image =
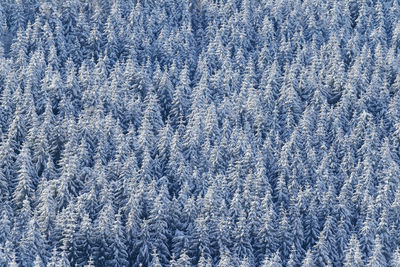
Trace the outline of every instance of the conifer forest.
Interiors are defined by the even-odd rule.
[[[276,267],[362,267],[400,267],[400,0],[0,0],[0,267],[7,267]]]

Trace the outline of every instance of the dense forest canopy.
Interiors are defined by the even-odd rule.
[[[42,267],[47,266],[237,267],[322,266],[400,266],[400,4],[398,0],[179,0],[0,0],[0,266]]]

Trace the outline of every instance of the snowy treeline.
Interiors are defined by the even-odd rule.
[[[168,266],[233,267],[274,266],[400,266],[400,3],[395,0],[63,0],[0,0],[0,266]]]

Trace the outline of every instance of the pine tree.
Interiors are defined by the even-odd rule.
[[[88,213],[84,214],[78,230],[74,240],[76,248],[76,251],[74,256],[75,260],[75,261],[78,265],[79,266],[83,266],[86,262],[89,257],[92,262],[93,265],[93,259],[91,255],[92,251],[92,245],[94,242],[93,238],[92,240],[92,235],[90,231],[92,224],[91,220],[88,214],[86,214]]]
[[[0,224],[0,243],[5,244],[8,239],[11,232],[11,225],[10,216],[6,210],[4,209],[1,215]]]
[[[209,267],[211,266],[210,257],[209,257],[206,259],[203,252],[202,252],[198,262],[197,265],[197,266],[202,267]]]
[[[160,82],[158,86],[157,94],[160,101],[161,110],[161,114],[164,120],[164,122],[169,115],[171,110],[171,105],[173,97],[173,85],[169,77],[167,70],[165,70],[162,75]]]
[[[186,111],[188,107],[189,103],[189,96],[191,92],[190,81],[188,70],[188,67],[185,63],[185,65],[181,72],[179,77],[179,81],[173,93],[171,112],[171,117],[170,117],[173,127],[176,127],[178,125],[180,118],[185,119],[186,115]]]
[[[90,257],[88,261],[88,264],[86,265],[83,266],[85,267],[94,267],[94,265],[95,267],[94,262],[91,256]]]
[[[15,252],[14,252],[11,257],[11,261],[10,261],[8,266],[13,267],[18,267],[18,264],[16,258]]]
[[[301,266],[304,267],[312,267],[316,266],[311,255],[311,251],[310,248],[307,252],[305,257],[303,261]]]
[[[47,266],[52,267],[56,267],[58,263],[57,264],[58,258],[58,254],[59,254],[56,247],[53,247],[52,252],[51,258],[49,260],[47,264]]]
[[[183,267],[187,267],[191,266],[191,262],[189,257],[186,253],[186,251],[187,250],[183,249],[182,253],[178,259],[177,262],[178,265]]]
[[[399,266],[400,262],[400,253],[399,248],[396,248],[395,252],[393,254],[391,262],[391,266],[396,267],[394,266]]]
[[[362,254],[360,248],[360,244],[355,234],[352,234],[346,249],[345,251],[344,266],[364,266],[364,262],[362,258]]]
[[[29,148],[27,143],[25,142],[20,153],[17,158],[16,164],[18,165],[18,170],[17,183],[13,195],[14,203],[20,208],[24,199],[32,200],[35,189],[37,182],[36,172],[33,165],[32,161],[31,152]]]
[[[374,247],[371,255],[368,260],[367,266],[369,267],[376,266],[383,266],[387,265],[387,262],[385,257],[383,254],[381,240],[378,234],[375,238],[374,243]]]
[[[189,245],[190,247],[188,253],[191,257],[193,261],[194,262],[199,261],[198,260],[200,256],[202,252],[206,255],[210,255],[210,248],[211,248],[209,236],[209,230],[206,218],[204,218],[204,215],[200,214],[195,220],[193,235]]]
[[[9,198],[9,189],[8,182],[1,168],[0,173],[0,191],[1,201],[4,201]]]
[[[152,260],[149,266],[156,267],[160,267],[162,266],[160,262],[159,257],[157,253],[156,249],[153,249],[152,258]]]
[[[296,266],[297,263],[301,261],[300,260],[298,256],[299,256],[294,247],[294,245],[292,245],[291,254],[289,255],[289,259],[287,263],[288,266],[293,267],[291,266]]]
[[[59,266],[65,267],[70,266],[70,262],[68,258],[68,248],[65,241],[65,243],[62,246],[60,256],[56,264]]]
[[[156,248],[160,258],[160,262],[163,264],[168,264],[168,258],[170,257],[170,253],[168,247],[168,241],[170,234],[168,227],[168,215],[168,211],[169,199],[162,194],[163,192],[161,191],[157,196],[153,203],[153,207],[150,212],[149,217],[149,221],[150,241]],[[161,190],[166,190],[165,187]]]
[[[282,213],[278,231],[279,231],[279,241],[281,257],[285,259],[289,257],[290,252],[290,248],[293,241],[293,236],[288,220],[285,209],[284,211],[283,209]]]
[[[40,259],[46,260],[48,256],[46,250],[47,250],[45,242],[43,237],[39,229],[39,227],[34,216],[29,223],[27,232],[23,236],[19,246],[20,246],[19,260],[20,260],[23,266],[30,266],[31,263],[34,262],[37,257],[40,257]],[[33,255],[36,251],[37,255]]]
[[[371,204],[368,208],[367,214],[362,227],[360,230],[361,234],[360,241],[361,248],[364,254],[369,258],[372,254],[372,252],[374,244],[373,242],[377,225],[376,225],[374,209],[372,205]]]
[[[234,246],[233,250],[237,256],[241,259],[248,257],[249,262],[252,263],[254,260],[253,252],[252,247],[250,241],[249,230],[247,225],[247,221],[243,211],[241,211],[241,213],[238,219],[237,223],[235,227],[234,233],[235,239]]]
[[[265,267],[281,267],[282,265],[281,258],[280,260],[279,252],[276,252],[274,255],[269,258],[266,258],[264,261],[262,266]]]
[[[54,199],[54,183],[50,182],[46,183],[42,182],[40,186],[44,188],[40,190],[40,193],[35,211],[37,215],[37,223],[39,224],[41,232],[47,237],[49,237],[54,226],[56,214],[56,205]]]
[[[36,256],[35,260],[33,264],[34,264],[34,267],[43,267],[45,266],[39,255],[36,255]]]
[[[113,248],[111,244],[112,236],[112,225],[115,214],[111,203],[106,203],[100,212],[95,228],[93,235],[94,235],[93,253],[94,261],[95,259],[96,264],[101,265],[106,263],[113,256]]]
[[[145,267],[150,261],[151,250],[150,246],[152,245],[150,238],[149,225],[147,220],[143,220],[142,224],[141,225],[141,231],[138,236],[135,245],[136,254],[135,265],[143,264]]]
[[[220,267],[226,267],[231,266],[232,262],[231,261],[231,257],[229,252],[226,248],[220,252],[220,258],[217,266]]]
[[[124,243],[125,239],[125,235],[123,230],[123,226],[121,224],[121,215],[117,213],[113,227],[113,235],[111,243],[111,248],[112,254],[111,259],[105,263],[114,266],[127,266],[128,264],[128,256],[127,249]]]

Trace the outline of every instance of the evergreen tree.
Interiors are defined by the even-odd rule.
[[[33,266],[36,267],[43,267],[45,266],[39,255],[37,255],[35,259],[34,264]]]
[[[286,211],[281,211],[283,212],[280,223],[279,224],[279,241],[281,257],[285,259],[289,257],[290,252],[290,248],[293,241],[293,237],[288,220],[287,216],[286,215]]]
[[[18,169],[17,182],[15,189],[13,193],[13,201],[18,207],[22,207],[22,203],[24,199],[32,200],[34,195],[35,189],[37,182],[36,172],[33,165],[32,161],[31,152],[29,148],[27,143],[24,143],[21,151],[17,158],[16,164],[18,165]]]
[[[168,247],[168,241],[170,237],[170,233],[168,227],[168,210],[169,200],[166,196],[165,192],[166,188],[164,186],[154,201],[152,210],[150,211],[149,218],[149,224],[150,238],[153,245],[157,250],[159,254],[161,264],[168,264],[169,260],[170,254]]]
[[[144,220],[141,225],[141,231],[138,236],[135,245],[136,254],[135,265],[143,264],[141,266],[145,266],[150,263],[151,248],[150,247],[152,244],[150,240],[150,238],[149,225],[147,220]]]
[[[375,238],[374,243],[374,247],[372,253],[372,254],[368,260],[368,262],[367,266],[383,266],[387,265],[387,262],[385,257],[383,254],[381,240],[378,234]]]
[[[400,157],[400,80],[399,69],[400,37],[400,7],[398,1],[227,0],[223,1],[110,1],[106,0],[88,1],[70,0],[62,1],[8,0],[0,3],[0,266],[11,266],[242,266],[397,266],[400,229],[400,184],[398,180]]]
[[[316,266],[311,255],[311,250],[308,250],[304,259],[301,266],[304,267],[309,267],[309,266],[311,267]]]
[[[117,213],[116,218],[113,227],[113,235],[111,243],[111,247],[112,253],[111,259],[106,262],[106,264],[114,266],[127,266],[128,264],[128,255],[126,247],[124,243],[125,237],[121,223],[121,215]]]
[[[346,249],[345,252],[344,266],[364,266],[364,262],[362,258],[362,254],[360,248],[360,244],[355,234],[353,234],[350,239]]]
[[[182,253],[179,258],[178,257],[177,264],[180,266],[187,267],[191,266],[191,262],[190,259],[186,253],[186,252],[185,248],[182,252]]]
[[[277,251],[274,255],[269,258],[266,258],[264,261],[262,266],[265,267],[281,267],[282,265],[280,257],[278,252]]]
[[[398,266],[400,262],[400,258],[398,257],[400,257],[399,250],[397,247],[395,251],[393,254],[391,262],[391,266]]]
[[[249,230],[247,226],[246,219],[246,218],[243,211],[242,211],[238,219],[235,229],[234,234],[235,236],[234,249],[233,249],[235,253],[241,260],[247,257],[250,264],[253,264],[254,259],[252,247],[250,241]]]

